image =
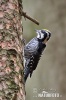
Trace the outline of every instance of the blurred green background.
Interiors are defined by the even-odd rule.
[[[50,30],[52,34],[51,39],[48,41],[47,46],[42,56],[37,68],[33,73],[32,78],[28,78],[27,82],[26,83],[26,100],[66,100],[66,0],[23,0],[23,10],[28,13],[27,14],[36,19],[40,22],[40,25],[38,26],[36,25],[32,22],[27,19],[26,18],[26,22],[24,18],[23,19],[23,27],[24,37],[26,40],[26,44],[31,39],[36,36],[34,29],[43,29],[45,28]],[[47,93],[51,88],[54,91],[58,92],[63,96],[61,97],[53,98],[41,97],[43,98],[37,97],[33,97],[34,95],[34,90],[41,93],[43,90],[44,89]]]

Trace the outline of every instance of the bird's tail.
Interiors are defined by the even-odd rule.
[[[29,67],[25,67],[24,70],[24,81],[25,83],[28,77],[30,72],[30,68]]]

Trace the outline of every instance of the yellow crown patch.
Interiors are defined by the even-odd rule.
[[[47,32],[51,32],[47,29],[41,29],[47,31]]]

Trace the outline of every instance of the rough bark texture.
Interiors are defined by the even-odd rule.
[[[19,0],[0,0],[0,100],[24,100],[25,98],[24,88],[23,77],[23,56],[22,58],[23,44],[21,43],[22,37],[22,24],[21,20],[22,20],[20,13],[20,9],[19,5],[20,5],[18,1],[21,1]],[[21,9],[22,11],[22,8]]]

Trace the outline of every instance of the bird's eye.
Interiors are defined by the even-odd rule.
[[[40,31],[43,33],[45,33],[45,31],[43,30]]]

